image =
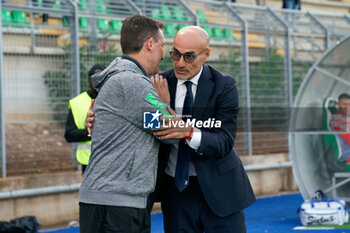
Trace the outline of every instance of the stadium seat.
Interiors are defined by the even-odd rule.
[[[29,22],[27,20],[26,13],[24,11],[20,11],[14,10],[12,12],[12,18],[14,23],[19,24],[29,24]]]
[[[110,29],[108,20],[106,19],[97,19],[97,26],[99,30],[104,31],[108,31]]]
[[[176,34],[177,31],[174,24],[170,23],[166,24],[165,23],[165,28],[164,30],[165,36],[172,37]]]
[[[48,15],[49,14],[43,13],[44,14],[38,13],[40,14],[34,13],[34,15],[40,15],[42,18],[42,22],[40,23],[45,24],[47,23]],[[43,0],[38,0],[35,2],[36,1],[32,1],[33,5],[33,6],[41,8],[44,7],[43,4]]]
[[[121,30],[122,26],[122,22],[119,20],[112,20],[111,23],[111,27],[113,31],[119,34]]]
[[[187,20],[187,18],[181,9],[182,8],[177,7],[173,7],[175,8],[172,8],[173,14],[174,15],[174,19],[181,20]]]
[[[58,0],[56,0],[53,5],[52,8],[55,9],[62,9],[62,6],[60,1]],[[66,16],[63,16],[62,19],[62,24],[64,27],[68,27],[68,20]]]
[[[85,0],[80,0],[79,3],[79,10],[83,12],[87,12],[88,10],[87,5],[87,1]]]
[[[224,28],[223,32],[224,36],[224,38],[229,39],[235,39],[233,34],[233,30],[232,29]]]
[[[171,14],[171,13],[170,9],[166,6],[161,6],[160,9],[160,13],[162,16],[162,18],[167,19],[174,19],[174,18]]]
[[[63,16],[62,21],[62,23],[64,27],[68,27],[69,25],[68,24],[68,20],[66,16]]]
[[[5,9],[2,9],[2,20],[3,24],[6,23],[13,23],[12,17],[10,11]]]
[[[177,26],[177,30],[179,30],[187,25],[183,24],[178,24]]]
[[[97,26],[99,30],[104,31],[108,31],[110,29],[108,20],[106,19],[97,19]],[[102,14],[107,14],[107,8],[105,4],[102,0],[97,0],[96,3],[97,13]]]
[[[225,37],[225,36],[221,28],[215,27],[214,26],[212,30],[213,34],[213,38],[224,39]]]
[[[152,18],[156,19],[160,19],[163,18],[161,14],[160,13],[159,9],[153,9],[152,12]]]
[[[56,0],[53,5],[52,8],[55,9],[62,9],[61,4],[62,3],[58,0]]]
[[[85,17],[79,17],[79,27],[83,29],[87,29],[88,28],[89,22],[87,18]],[[84,12],[88,12],[87,4],[86,0],[79,0],[79,11]]]
[[[82,29],[87,29],[88,27],[88,18],[84,17],[79,17],[79,27]],[[79,11],[84,12],[88,12],[87,3],[87,1],[85,0],[79,0]]]
[[[207,20],[203,10],[201,9],[197,9],[196,12],[199,18],[200,23],[208,23],[208,20]]]
[[[84,17],[79,17],[79,27],[83,29],[87,29],[88,27],[88,18]]]
[[[36,2],[37,6],[38,7],[43,7],[43,0],[37,0],[37,4]]]
[[[212,31],[211,31],[210,27],[206,26],[201,26],[208,34],[210,38],[213,37]]]
[[[99,0],[97,2],[96,0],[96,5],[97,13],[103,14],[107,14],[107,8],[104,2],[105,1]]]

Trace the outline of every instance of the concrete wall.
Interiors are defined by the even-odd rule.
[[[291,168],[279,168],[277,169],[273,169],[254,171],[248,171],[248,176],[253,187],[254,192],[256,196],[276,195],[283,192],[295,192],[299,189],[293,175]],[[273,164],[285,162],[289,161],[289,157],[288,154],[281,153],[281,154],[262,155],[254,156],[250,156],[240,157],[244,165]]]
[[[78,202],[79,194],[77,190],[73,192],[68,192],[56,194],[39,195],[30,197],[16,198],[4,199],[0,199],[0,221],[8,221],[12,219],[28,215],[36,216],[41,224],[45,226],[65,224],[72,220],[78,220],[79,213]],[[4,178],[0,179],[0,192],[42,187],[55,186],[69,184],[81,183],[81,171],[71,172],[51,174],[29,175],[30,176]]]
[[[79,209],[78,202],[79,196],[78,191],[55,194],[41,195],[30,197],[4,199],[0,199],[0,220],[4,221],[8,221],[15,218],[30,215],[36,216],[41,224],[46,227],[56,225],[66,225],[68,222],[79,219]],[[253,187],[254,191],[257,196],[275,195],[284,192],[297,192],[297,186],[290,168],[282,168],[278,169],[255,171],[247,172]],[[0,192],[14,190],[53,186],[68,184],[75,184],[81,182],[81,175],[79,171],[71,172],[51,174],[32,175],[23,177],[12,177],[0,179]],[[241,158],[244,165],[278,163],[288,161],[288,154],[273,154],[275,155],[254,156]],[[159,212],[161,207],[157,204],[154,209],[155,212]]]
[[[41,224],[44,226],[50,226],[64,224],[64,225],[73,220],[78,220],[79,212],[78,203],[78,199],[79,195],[78,192],[67,192],[69,193],[54,194],[20,198],[0,200],[0,219],[8,221],[15,218],[25,216],[36,216]]]

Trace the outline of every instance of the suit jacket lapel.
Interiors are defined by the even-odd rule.
[[[203,65],[203,70],[198,82],[198,83],[195,100],[193,106],[193,118],[200,119],[204,112],[208,104],[209,98],[210,97],[214,87],[214,82],[213,82],[211,73],[208,67],[209,66]]]
[[[177,85],[177,79],[174,73],[172,73],[172,74],[168,80],[168,83],[171,100],[170,102],[170,106],[174,111],[175,109],[175,101]]]

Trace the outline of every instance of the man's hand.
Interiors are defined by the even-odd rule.
[[[94,118],[93,106],[95,101],[95,99],[92,99],[92,101],[88,111],[87,114],[85,121],[85,125],[88,131],[89,135],[93,134],[92,133],[92,129]]]
[[[175,111],[174,111],[169,107],[167,107],[168,112],[173,116],[173,119],[166,118],[161,116],[161,120],[162,124],[164,119],[166,125],[162,125],[160,129],[156,129],[152,131],[154,131],[154,135],[160,140],[171,139],[177,139],[188,138],[192,130],[192,126],[190,125],[186,125],[186,122],[183,121],[181,117],[177,115]]]
[[[162,75],[156,74],[155,75],[151,77],[151,81],[156,90],[158,95],[163,102],[170,103],[170,95],[167,81]]]

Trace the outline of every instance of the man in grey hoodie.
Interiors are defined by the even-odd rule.
[[[147,197],[155,188],[159,142],[155,138],[152,132],[143,128],[143,114],[146,110],[167,115],[166,105],[158,96],[150,80],[149,75],[157,73],[159,64],[163,57],[164,38],[161,30],[164,26],[162,23],[142,15],[138,15],[125,18],[121,31],[121,45],[124,55],[115,59],[106,69],[93,77],[94,86],[100,92],[94,104],[94,130],[92,136],[92,153],[80,187],[80,233],[108,233],[112,232],[135,233],[145,233],[150,232],[150,213],[146,210]]]

